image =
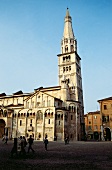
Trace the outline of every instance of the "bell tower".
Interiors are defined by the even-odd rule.
[[[68,84],[71,98],[71,100],[78,101],[82,102],[81,103],[82,106],[83,104],[83,95],[82,86],[81,69],[81,59],[77,52],[77,41],[74,35],[73,29],[72,26],[72,19],[69,12],[69,10],[67,7],[66,14],[64,21],[64,29],[63,36],[61,42],[61,54],[58,54],[58,68],[59,84],[62,88],[64,82],[65,83]]]

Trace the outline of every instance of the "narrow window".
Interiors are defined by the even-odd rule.
[[[60,126],[60,122],[59,120],[59,124]]]
[[[97,116],[94,116],[94,119],[97,119]]]
[[[107,110],[107,105],[104,105],[104,110]]]
[[[20,126],[22,126],[22,120],[20,120]]]
[[[68,71],[68,67],[66,67],[66,71]]]
[[[69,66],[69,71],[71,71],[71,66]]]
[[[50,124],[50,118],[48,121],[48,124]]]
[[[73,115],[71,115],[71,120],[73,120]]]

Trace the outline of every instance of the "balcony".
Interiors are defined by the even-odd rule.
[[[33,131],[33,127],[32,126],[28,126],[27,130],[28,128],[28,131]]]

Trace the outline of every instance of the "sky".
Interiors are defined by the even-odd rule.
[[[104,98],[112,96],[112,0],[15,0],[0,0],[0,93],[6,92],[7,96],[20,90],[21,90],[25,93],[29,93],[35,91],[33,90],[41,86],[46,87],[58,86],[58,59],[57,55],[61,53],[61,40],[63,35],[64,27],[64,19],[66,12],[67,6],[69,9],[69,11],[72,18],[72,25],[75,37],[77,39],[78,47],[78,53],[81,58],[82,83],[83,87],[84,109],[85,114],[88,112],[99,110],[99,104],[97,101]]]

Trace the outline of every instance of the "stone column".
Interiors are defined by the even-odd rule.
[[[35,132],[34,137],[36,141],[37,134],[36,136],[37,132],[37,113],[35,113]]]
[[[45,133],[45,111],[43,114],[43,130],[42,128],[43,132],[43,139],[44,141]]]
[[[78,107],[76,105],[76,142],[77,140],[77,109]]]

